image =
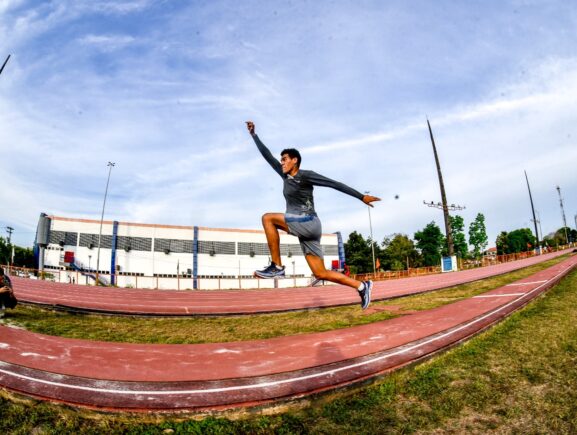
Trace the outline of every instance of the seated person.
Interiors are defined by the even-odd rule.
[[[6,308],[13,308],[16,306],[17,302],[16,298],[15,298],[11,282],[8,276],[4,274],[4,270],[0,267],[0,318],[4,317]]]

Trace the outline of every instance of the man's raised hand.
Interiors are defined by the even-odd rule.
[[[381,199],[377,197],[369,195],[364,195],[362,199],[362,201],[366,204],[371,207],[373,207],[374,206],[370,203],[377,201],[380,201]]]
[[[255,126],[253,122],[252,121],[248,121],[246,122],[247,128],[248,130],[251,135],[255,135]]]

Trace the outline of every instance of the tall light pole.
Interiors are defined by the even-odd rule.
[[[370,230],[371,244],[372,254],[373,270],[373,274],[376,275],[376,265],[375,258],[374,243],[372,226],[371,211],[371,206],[367,204],[369,218]],[[366,191],[365,193],[367,196],[370,192]]]
[[[561,190],[559,186],[556,186],[556,190],[558,191],[559,198],[561,211],[563,220],[565,236],[566,236],[566,244],[568,244],[569,243],[567,231],[567,226],[565,214],[564,210],[563,201],[561,194]]]
[[[104,197],[102,210],[101,217],[99,234],[98,243],[97,257],[96,270],[96,276],[95,285],[98,285],[99,279],[99,265],[100,257],[101,241],[103,221],[104,214],[107,196],[107,193],[109,185],[110,177],[112,168],[115,166],[115,163],[109,161],[107,165],[109,167],[109,171],[106,186]]]
[[[451,258],[454,254],[454,247],[451,224],[450,219],[449,210],[461,210],[465,208],[454,204],[448,205],[447,202],[444,183],[439,160],[435,143],[430,123],[427,118],[427,122],[434,153],[440,188],[442,203],[434,204],[433,200],[430,203],[423,201],[427,206],[432,207],[441,208],[444,213],[445,230],[448,250],[448,254]]]
[[[11,238],[12,232],[15,230],[11,227],[7,225],[6,229],[8,233],[8,247],[10,250],[11,246]],[[9,60],[11,55],[8,55],[6,59],[0,68],[0,76]],[[9,253],[8,263],[11,266],[13,262],[13,254]],[[14,252],[12,247],[12,253]]]
[[[536,250],[537,254],[540,254],[540,248],[539,235],[537,227],[537,220],[535,215],[535,211],[531,192],[527,174],[526,171],[524,171],[526,179],[529,194],[532,212],[534,225],[535,229],[536,243]]]

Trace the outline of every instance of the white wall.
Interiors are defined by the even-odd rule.
[[[193,253],[154,252],[154,241],[152,241],[151,251],[132,249],[127,252],[123,249],[116,249],[116,265],[120,267],[120,274],[116,274],[116,283],[119,287],[160,288],[182,289],[193,288],[193,279],[182,276],[193,269]],[[274,281],[243,278],[253,274],[254,270],[267,266],[270,260],[268,255],[217,254],[212,256],[207,253],[198,253],[198,263],[199,289],[256,288],[269,288],[274,286]],[[192,241],[194,237],[194,227],[143,224],[120,222],[118,226],[118,236]],[[76,246],[51,243],[45,251],[45,270],[49,272],[67,268],[62,262],[65,250],[74,252],[77,264],[96,270],[98,248],[79,247],[80,239],[79,235]],[[311,273],[304,257],[301,253],[297,238],[282,233],[280,243],[295,245],[295,251],[301,255],[283,256],[282,261],[286,268],[287,279],[277,281],[278,287],[307,286],[311,280]],[[198,227],[198,241],[267,244],[264,231],[250,230],[217,229]],[[73,233],[100,234],[100,221],[57,217],[51,216],[51,231],[60,231]],[[109,272],[111,264],[111,249],[100,248],[100,271]],[[86,284],[86,278],[77,272],[70,271],[59,274],[57,279],[62,282],[66,282],[73,277],[78,284]],[[322,237],[321,244],[336,246],[338,242],[336,234],[327,234]],[[112,235],[113,223],[105,220],[102,227],[102,235]],[[325,266],[330,269],[332,260],[338,260],[338,255],[326,255]],[[293,272],[304,277],[293,279]],[[145,276],[129,276],[124,273],[131,273]],[[212,279],[204,278],[207,276],[224,277]],[[181,277],[177,280],[177,267]],[[156,275],[171,275],[169,278]]]

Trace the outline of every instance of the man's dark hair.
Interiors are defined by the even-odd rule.
[[[3,276],[4,275],[4,271],[2,267],[0,267],[0,276]]]
[[[302,159],[299,151],[293,148],[287,148],[289,149],[285,149],[281,152],[281,156],[282,156],[286,154],[292,159],[297,157],[297,167],[301,168],[300,167],[300,166]]]

